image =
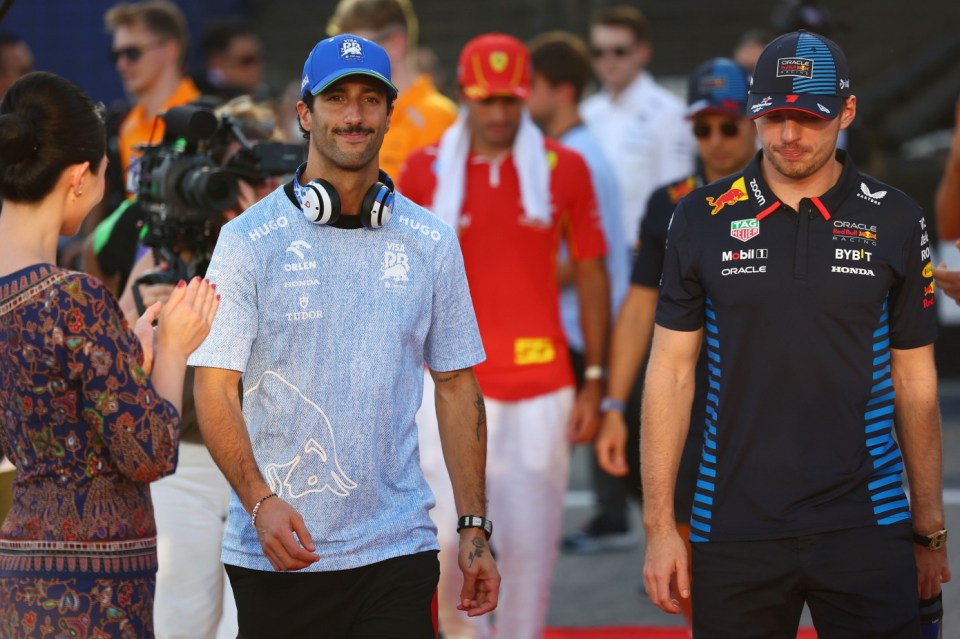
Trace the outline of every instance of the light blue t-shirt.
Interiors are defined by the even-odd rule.
[[[605,239],[608,247],[605,260],[610,285],[611,321],[615,318],[629,287],[630,264],[628,247],[635,239],[622,237],[623,221],[621,211],[621,194],[615,175],[600,147],[585,125],[581,124],[568,131],[558,139],[561,143],[581,154],[589,168]],[[562,323],[570,349],[583,353],[585,347],[580,321],[578,300],[575,286],[569,285],[561,288],[560,303]],[[561,245],[561,260],[569,259],[565,245]]]
[[[324,571],[347,569],[437,548],[436,531],[427,513],[435,501],[419,467],[418,436],[414,417],[422,400],[424,363],[439,372],[471,367],[485,358],[471,301],[457,238],[451,227],[398,193],[389,222],[380,229],[349,229],[312,225],[280,188],[222,228],[207,274],[223,298],[210,334],[189,360],[190,365],[243,371],[243,412],[258,465],[269,486],[303,516],[321,559],[305,570]],[[271,570],[246,512],[233,494],[221,554],[223,562],[257,570]]]

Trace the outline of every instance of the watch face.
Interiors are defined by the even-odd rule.
[[[936,550],[941,548],[946,545],[947,537],[947,531],[940,531],[935,533],[929,537],[929,545],[928,547],[932,550]]]

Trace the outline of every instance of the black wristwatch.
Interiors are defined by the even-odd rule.
[[[937,550],[945,546],[948,538],[948,533],[946,529],[944,529],[925,535],[913,532],[913,536],[914,542],[932,551]]]
[[[457,528],[458,533],[465,528],[480,528],[485,534],[488,541],[492,535],[493,527],[492,522],[484,517],[471,515],[467,515],[459,518]]]

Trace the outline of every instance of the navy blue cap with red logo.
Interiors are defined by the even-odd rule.
[[[714,58],[703,63],[691,73],[688,80],[687,101],[688,106],[686,114],[689,119],[703,113],[716,112],[734,119],[744,118],[747,114],[747,89],[749,82],[749,74],[745,69],[732,60],[725,58]]]
[[[850,78],[845,54],[836,43],[820,35],[801,30],[780,36],[768,44],[758,59],[749,92],[748,105],[751,119],[755,119],[777,110],[790,109],[803,111],[824,119],[831,120],[837,117],[841,111],[843,98],[851,96]]]

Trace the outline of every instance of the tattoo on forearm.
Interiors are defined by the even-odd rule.
[[[478,442],[482,440],[482,435],[486,425],[486,416],[485,405],[483,397],[480,393],[477,393],[477,397],[474,403],[478,411],[476,429],[476,434]]]
[[[436,383],[443,383],[451,381],[459,377],[461,375],[458,373],[454,373],[446,377],[439,377],[435,379]]]
[[[472,542],[474,549],[468,556],[469,560],[470,560],[469,567],[472,567],[474,559],[482,557],[485,551],[484,548],[484,541],[478,537],[473,537]]]

